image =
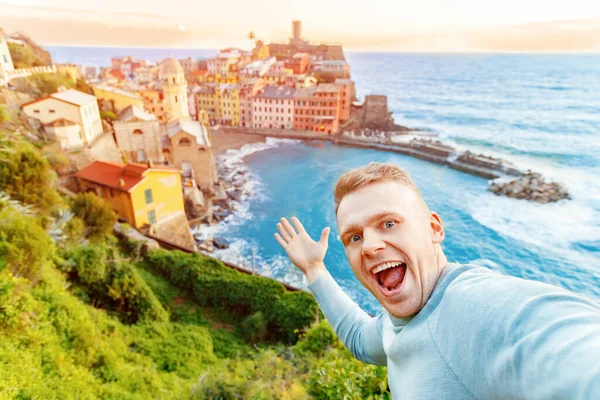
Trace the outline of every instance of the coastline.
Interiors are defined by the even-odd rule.
[[[247,144],[258,143],[263,143],[267,140],[265,136],[251,133],[245,133],[241,132],[234,134],[228,134],[225,130],[219,129],[212,129],[212,144],[213,154],[216,156],[221,155],[232,149],[236,150]]]

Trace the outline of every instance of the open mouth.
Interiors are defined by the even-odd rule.
[[[387,262],[376,267],[372,272],[372,273],[380,288],[385,294],[391,294],[399,289],[404,279],[407,268],[407,264],[403,262]]]

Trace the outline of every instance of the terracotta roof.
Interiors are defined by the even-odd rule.
[[[162,166],[149,168],[147,164],[122,164],[96,161],[77,172],[75,176],[81,179],[107,187],[122,191],[129,192],[136,186],[145,179],[145,175],[148,170],[155,170],[169,172],[179,173],[180,171],[176,169]]]

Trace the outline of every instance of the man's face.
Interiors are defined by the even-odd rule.
[[[408,187],[392,181],[384,181],[370,184],[345,196],[340,203],[337,214],[337,223],[348,260],[357,278],[379,301],[388,312],[398,318],[413,316],[425,305],[439,277],[440,270],[438,267],[435,244],[441,243],[444,237],[443,227],[436,213],[429,212],[418,193]]]

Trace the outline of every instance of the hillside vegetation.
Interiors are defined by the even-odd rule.
[[[289,292],[279,283],[262,277],[246,275],[228,268],[217,260],[197,254],[160,250],[141,255],[135,243],[118,241],[110,230],[117,217],[93,194],[78,195],[75,199],[63,198],[56,190],[56,176],[48,161],[33,145],[18,137],[0,131],[0,336],[0,398],[5,399],[325,399],[389,399],[385,369],[357,362],[336,338],[310,294],[303,292]]]

